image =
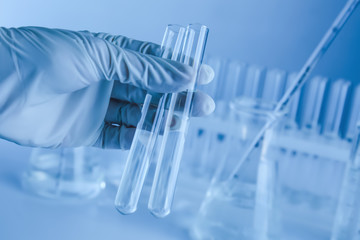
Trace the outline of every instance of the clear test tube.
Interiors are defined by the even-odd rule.
[[[339,136],[340,132],[340,128],[343,116],[344,111],[346,106],[346,100],[348,95],[348,91],[350,86],[350,82],[343,79],[339,79],[332,84],[331,87],[328,100],[326,104],[325,116],[323,124],[323,134],[327,136]]]
[[[286,76],[286,72],[282,70],[276,69],[269,69],[266,74],[261,100],[262,101],[268,103],[272,108],[279,101],[283,94],[285,89]]]
[[[141,118],[138,124],[123,173],[118,189],[115,201],[115,206],[120,213],[125,214],[129,214],[136,211],[139,199],[149,167],[151,159],[150,158],[152,154],[159,130],[161,121],[163,117],[165,104],[167,96],[159,98],[150,94],[147,94],[142,109]],[[178,25],[168,25],[165,32],[161,46],[162,48],[162,57],[167,59],[178,60],[185,33],[186,28]],[[158,105],[156,113],[154,109],[152,109],[154,104]]]
[[[300,96],[301,91],[299,90],[294,94],[293,98],[289,104],[288,115],[289,119],[295,124],[292,126],[297,126],[296,120],[297,116],[297,113],[299,108]],[[289,75],[286,84],[286,89],[288,89],[291,84],[295,81],[298,74],[299,73],[292,73],[290,74]]]
[[[163,217],[169,214],[172,203],[181,159],[184,147],[185,136],[188,126],[188,122],[191,112],[191,106],[193,95],[195,88],[198,71],[202,62],[209,29],[206,26],[198,24],[192,24],[187,27],[186,34],[181,55],[180,62],[187,64],[193,67],[195,71],[194,78],[194,85],[185,92],[185,97],[183,93],[177,93],[169,94],[170,103],[166,110],[166,117],[161,145],[156,168],[148,205],[150,212],[157,217]],[[175,127],[173,122],[176,121]]]
[[[305,92],[304,99],[305,99],[304,104],[302,107],[302,128],[307,129],[314,131],[319,131],[319,120],[322,106],[324,103],[324,97],[328,80],[327,78],[316,76],[308,83],[307,88]]]
[[[262,90],[264,83],[266,71],[263,67],[255,65],[253,65],[248,67],[244,84],[243,89],[243,98],[251,99],[253,101],[256,99],[262,98],[261,97]]]
[[[345,136],[350,142],[353,138],[356,131],[356,128],[357,122],[360,122],[360,85],[357,85],[354,89],[353,95],[349,109],[349,114],[347,122],[346,132]]]

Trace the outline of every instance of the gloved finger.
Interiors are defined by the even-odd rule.
[[[112,43],[113,44],[126,49],[136,51],[144,54],[148,54],[160,57],[162,52],[161,47],[160,45],[154,43],[143,41],[141,41],[125,37],[126,36],[117,35],[113,35],[106,33],[90,33],[95,37],[101,38]]]
[[[161,57],[162,53],[162,50],[160,45],[154,43],[127,38],[127,37],[119,35],[113,35],[106,33],[93,33],[92,32],[93,36],[101,38],[109,42],[125,49],[137,51],[141,53]],[[198,84],[206,84],[212,81],[214,77],[214,71],[209,65],[203,64],[200,69],[198,80]]]
[[[93,146],[106,149],[126,149],[124,150],[130,149],[131,144],[135,133],[135,128],[131,127],[123,126],[125,125],[116,126],[106,123],[105,123],[102,130],[100,135],[97,140]]]
[[[130,84],[148,91],[161,93],[170,92],[178,92],[189,88],[194,84],[195,78],[195,72],[194,68],[178,62],[129,50],[122,48],[102,39],[93,37],[92,45],[88,49],[89,57],[93,60],[94,64],[93,64],[97,69],[100,76],[102,75],[106,80],[118,80],[125,84]],[[206,77],[210,71],[204,71]]]
[[[215,73],[212,67],[206,64],[202,64],[200,67],[197,80],[197,83],[202,85],[210,83],[214,78],[215,74]]]
[[[141,109],[140,105],[128,103],[123,101],[119,101],[115,99],[111,99],[105,117],[105,122],[110,123],[114,123],[119,125],[123,125],[136,127],[142,115]],[[144,120],[146,125],[151,127],[154,121],[155,115],[157,110],[157,106],[150,105],[147,111],[146,116]]]
[[[125,101],[133,103],[140,104],[144,103],[145,97],[148,92],[140,88],[127,84],[123,84],[118,81],[115,81],[113,87],[111,95],[112,98],[122,101]],[[152,95],[151,103],[155,103],[159,100],[162,95],[162,94],[151,93]]]
[[[193,103],[192,110],[192,116],[197,117],[199,117],[209,115],[215,110],[215,103],[213,99],[210,96],[203,92],[199,91],[197,91],[194,95],[192,105]]]
[[[98,70],[98,74],[107,80],[118,80],[125,84],[130,84],[148,91],[161,93],[172,92],[180,92],[193,86],[195,79],[195,69],[187,65],[174,61],[130,50],[125,49],[109,42],[101,38],[95,37],[89,33],[91,36],[91,44],[86,43],[84,46],[87,50],[88,55],[93,62],[93,66]],[[200,76],[208,76],[211,71],[201,71],[205,73]]]
[[[142,89],[128,84],[123,84],[119,82],[121,81],[115,81],[113,87],[111,95],[111,97],[118,100],[130,102],[139,104],[143,103],[147,93],[148,92]]]
[[[110,62],[110,75],[108,78],[115,80],[120,80],[121,83],[135,86],[147,91],[159,93],[174,92],[179,92],[188,89],[193,83],[195,81],[193,68],[184,64],[166,59],[155,57],[121,49],[119,49],[122,54],[112,57],[116,60]],[[209,66],[204,64],[200,68],[198,80],[198,84],[206,84],[213,80],[215,74],[213,69]],[[139,95],[144,99],[144,92],[141,93],[135,92],[134,95]],[[123,88],[119,89],[125,90],[129,93],[133,88]]]
[[[120,125],[133,126],[133,127],[137,126],[142,114],[140,106],[136,104],[132,104],[124,101],[119,101],[115,99],[111,99],[105,117],[105,122],[113,124],[114,123]],[[207,115],[214,111],[215,105],[211,97],[201,92],[196,92],[193,97],[192,116],[197,117]],[[157,107],[156,105],[150,105],[147,111],[146,115],[145,124],[151,127],[155,118]],[[175,111],[179,111],[183,110],[185,102],[186,96],[184,93],[181,93],[176,105]],[[176,117],[175,115],[172,121],[172,125],[176,125]]]
[[[97,48],[97,52],[94,52],[95,56],[92,56],[95,62],[94,65],[98,67],[99,74],[103,75],[106,80],[119,80],[121,83],[128,84],[138,87],[148,91],[161,93],[170,92],[178,92],[186,89],[193,85],[194,81],[194,69],[186,65],[173,61],[121,48],[105,41],[105,46],[101,44],[94,44]]]
[[[143,89],[127,84],[123,84],[118,81],[115,81],[114,84],[112,91],[111,97],[119,100],[141,104],[143,103],[146,96],[148,92]],[[200,69],[199,71],[198,82],[200,84],[207,84],[213,80],[214,76],[214,71],[209,65],[203,64]],[[152,93],[153,99],[152,98],[152,103],[154,103],[158,101],[162,95],[163,94],[158,94]]]
[[[192,100],[192,113],[191,113],[193,117],[199,117],[208,115],[212,113],[215,109],[215,103],[213,99],[210,96],[203,92],[199,91],[198,91],[194,93]],[[187,94],[183,92],[178,94],[180,94],[180,95],[177,100],[175,111],[179,111],[183,110],[185,105],[186,99]]]
[[[215,109],[215,103],[213,99],[208,95],[202,92],[198,91],[193,94],[192,99],[192,108],[191,115],[194,117],[199,117],[208,115],[212,113]],[[175,107],[175,112],[178,111],[183,111],[186,100],[186,98],[187,94],[183,92],[179,94]],[[181,124],[181,113],[178,117],[177,114],[173,114],[173,116],[171,120],[170,127],[171,130],[176,130],[180,128]],[[162,134],[161,131],[160,134]]]
[[[136,127],[137,124],[141,117],[141,109],[139,105],[135,104],[131,104],[123,101],[119,101],[112,99],[109,104],[106,115],[105,116],[105,122],[110,123],[115,123],[121,125],[131,126]]]

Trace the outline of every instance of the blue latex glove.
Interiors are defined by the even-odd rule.
[[[101,33],[96,34],[85,31],[79,32],[65,30],[31,27],[23,28],[0,28],[0,138],[8,140],[22,145],[42,147],[57,147],[96,146],[106,148],[129,148],[135,131],[135,127],[140,117],[141,104],[144,100],[147,91],[158,93],[183,91],[191,85],[193,69],[188,66],[173,61],[160,58],[161,50],[157,44],[133,40],[120,36],[113,36]],[[205,94],[197,92],[194,99],[193,114],[199,116],[211,113],[215,106],[211,98]],[[214,74],[212,69],[204,64],[200,71],[200,83],[205,83],[211,81]]]

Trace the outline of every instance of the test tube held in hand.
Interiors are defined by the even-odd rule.
[[[163,96],[158,101],[154,95],[147,94],[142,108],[141,117],[137,127],[124,170],[118,189],[115,201],[115,206],[120,213],[125,214],[129,214],[136,211],[139,199],[149,167],[151,160],[150,158],[152,154],[163,116],[167,96]],[[181,50],[181,46],[185,33],[185,28],[178,25],[168,25],[165,32],[161,46],[162,50],[162,57],[168,59],[177,60],[178,57]],[[158,109],[154,109],[153,105],[154,103],[158,105]]]
[[[189,65],[195,69],[194,84],[184,93],[177,93],[169,94],[168,99],[170,102],[168,106],[164,111],[164,127],[160,150],[158,156],[156,168],[148,205],[150,212],[157,217],[163,217],[169,214],[174,194],[181,159],[184,148],[185,136],[188,128],[188,124],[191,113],[192,98],[196,87],[196,81],[199,69],[203,59],[208,33],[208,27],[198,24],[192,24],[187,27],[183,46],[180,58],[180,62]]]

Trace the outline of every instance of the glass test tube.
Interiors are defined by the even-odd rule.
[[[136,211],[137,206],[141,192],[150,164],[150,157],[152,154],[162,118],[164,112],[164,108],[166,97],[165,95],[159,99],[151,94],[147,94],[142,109],[141,120],[139,121],[129,153],[123,174],[119,186],[115,201],[115,205],[118,211],[123,214],[129,214]],[[162,57],[167,59],[178,60],[178,58],[185,33],[185,28],[178,25],[168,25],[165,32],[161,46],[162,50]],[[156,113],[152,106],[157,103],[158,107]]]
[[[203,59],[208,33],[208,29],[205,25],[194,24],[187,26],[182,52],[180,58],[180,62],[190,65],[195,69],[194,82],[193,86],[188,89],[185,94],[179,93],[168,94],[169,106],[165,109],[164,128],[163,135],[152,187],[149,200],[148,207],[151,213],[158,217],[163,217],[169,214],[175,190],[176,182],[184,146],[185,136],[188,126],[188,121],[191,114],[191,104],[196,85],[196,81],[199,69]]]

